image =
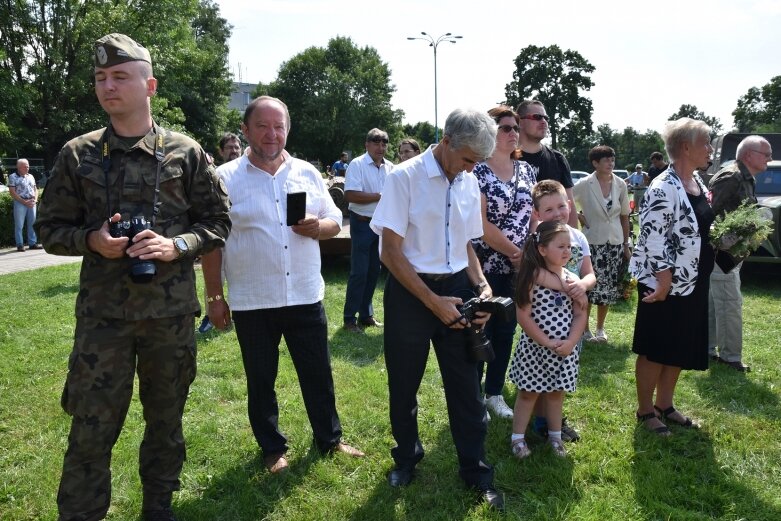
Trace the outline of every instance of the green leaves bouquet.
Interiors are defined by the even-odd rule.
[[[772,216],[769,210],[748,202],[743,204],[734,210],[716,218],[710,229],[710,235],[711,243],[716,250],[716,262],[725,273],[730,271],[757,249],[760,245],[772,232]]]

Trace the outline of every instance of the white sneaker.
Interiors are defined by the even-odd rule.
[[[584,342],[589,342],[593,341],[594,337],[590,330],[587,329],[584,333],[582,337],[582,338]]]
[[[502,395],[497,395],[495,396],[486,396],[486,405],[497,417],[507,419],[513,419],[513,411],[506,403]]]

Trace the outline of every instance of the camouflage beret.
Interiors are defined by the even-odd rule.
[[[145,61],[151,64],[151,57],[148,50],[124,34],[117,33],[113,33],[102,37],[95,42],[95,57],[94,55],[95,66],[103,68],[110,67],[123,63],[133,61]]]

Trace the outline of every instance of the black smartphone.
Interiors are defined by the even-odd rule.
[[[299,221],[305,217],[306,205],[306,192],[287,193],[287,225],[292,226],[298,224]]]

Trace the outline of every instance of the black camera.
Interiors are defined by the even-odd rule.
[[[117,238],[126,237],[130,240],[138,233],[144,230],[151,229],[151,224],[142,216],[136,216],[128,220],[109,223],[109,232],[112,237]],[[131,259],[130,274],[131,280],[136,283],[147,283],[151,281],[156,274],[156,266],[154,261],[141,259],[137,257]]]
[[[471,322],[475,317],[477,312],[487,312],[497,316],[502,320],[506,321],[514,319],[515,310],[512,299],[505,297],[494,297],[487,299],[483,299],[476,297],[469,300],[461,306],[459,310],[465,318]],[[492,345],[490,341],[487,337],[483,328],[477,326],[471,325],[464,330],[467,337],[467,347],[470,357],[475,361],[491,362],[495,357]]]

